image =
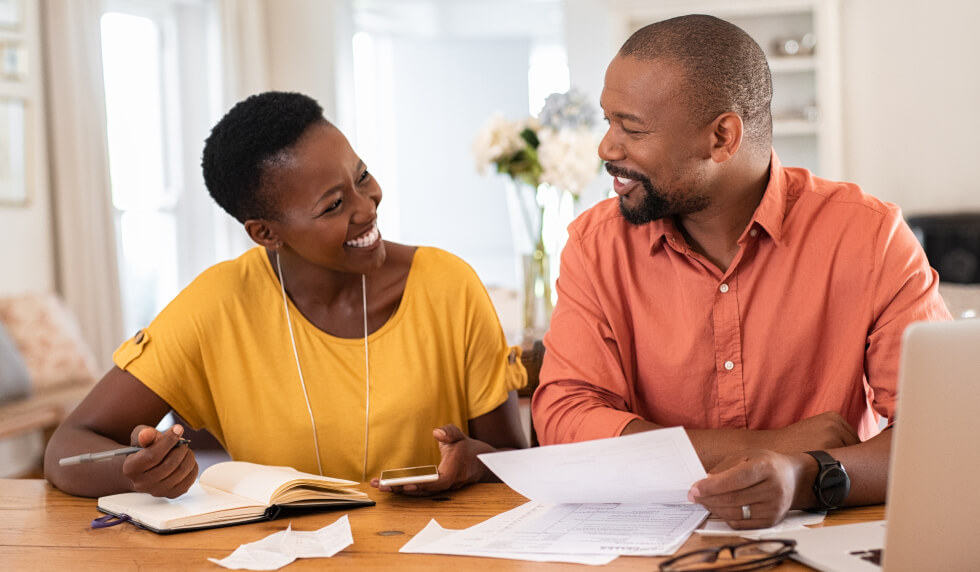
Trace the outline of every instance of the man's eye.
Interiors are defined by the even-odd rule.
[[[358,181],[360,183],[364,182],[365,181],[371,176],[369,171],[366,168],[361,175]]]

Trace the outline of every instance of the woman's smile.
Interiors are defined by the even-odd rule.
[[[344,243],[346,247],[359,248],[369,248],[376,245],[380,242],[380,231],[378,230],[376,222],[371,224],[369,229],[357,237]]]

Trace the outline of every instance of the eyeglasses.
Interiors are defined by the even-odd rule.
[[[739,544],[697,550],[679,555],[662,562],[659,567],[660,572],[684,572],[701,571],[724,572],[742,572],[767,568],[779,564],[795,552],[796,541],[783,539],[768,539],[744,542]],[[722,555],[731,557],[719,559]]]

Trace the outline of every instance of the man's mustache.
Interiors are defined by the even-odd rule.
[[[647,177],[637,172],[626,169],[607,162],[604,167],[610,175],[614,177],[620,177],[643,182],[648,181]]]

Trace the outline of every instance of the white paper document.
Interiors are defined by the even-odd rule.
[[[751,539],[758,539],[765,535],[771,536],[777,533],[803,529],[811,525],[820,524],[824,519],[827,512],[811,512],[799,510],[790,510],[784,519],[770,528],[737,530],[732,528],[721,519],[709,519],[701,529],[696,530],[697,533],[707,536],[738,536]]]
[[[625,504],[543,504],[532,501],[465,530],[457,531],[420,546],[402,547],[430,553],[489,556],[556,561],[578,561],[583,555],[664,555],[673,553],[708,514],[702,507],[692,504],[678,505],[629,503]],[[561,555],[575,556],[578,558],[560,559]]]
[[[429,522],[427,526],[404,545],[399,551],[403,553],[451,554],[498,558],[516,559],[539,562],[554,562],[599,565],[607,564],[616,559],[617,555],[595,555],[531,553],[510,553],[502,551],[495,551],[481,552],[471,546],[462,548],[458,551],[446,552],[455,548],[439,541],[455,536],[463,531],[443,528],[434,519]]]
[[[334,523],[315,531],[293,531],[290,524],[287,529],[268,536],[258,541],[242,545],[230,555],[222,559],[209,558],[208,560],[229,569],[262,570],[275,570],[287,565],[298,558],[319,558],[331,557],[353,543],[348,517],[344,515]]]
[[[685,431],[680,426],[619,437],[567,444],[482,454],[478,457],[503,481],[526,498],[542,503],[687,503],[687,493],[693,483],[707,476]]]
[[[532,501],[464,530],[447,531],[434,522],[402,548],[403,552],[435,553],[591,564],[602,564],[619,555],[668,555],[676,551],[708,514],[704,507],[687,502],[687,492],[692,484],[706,475],[686,434],[681,428],[670,428],[627,436],[566,445],[550,446],[480,455],[481,460],[507,484]]]

